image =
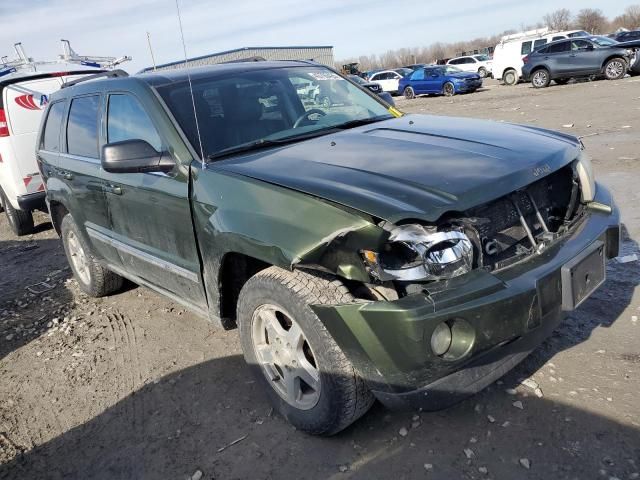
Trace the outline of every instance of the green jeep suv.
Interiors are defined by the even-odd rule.
[[[332,70],[308,61],[238,63],[79,82],[52,95],[40,131],[37,152],[52,221],[60,236],[78,285],[91,296],[104,296],[119,289],[123,277],[165,295],[224,328],[237,328],[247,363],[262,382],[276,410],[301,430],[326,436],[342,430],[366,412],[376,398],[389,407],[436,409],[452,404],[492,383],[533,350],[560,322],[604,281],[606,260],[618,255],[619,215],[609,192],[595,182],[590,161],[577,138],[537,128],[458,118],[403,114]],[[304,84],[332,94],[330,106],[296,87]]]

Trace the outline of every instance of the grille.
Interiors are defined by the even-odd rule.
[[[541,179],[521,190],[481,206],[468,210],[460,221],[473,242],[476,249],[478,266],[492,270],[504,267],[534,252],[537,245],[550,241],[562,234],[575,218],[577,214],[575,198],[579,192],[577,184],[574,179],[572,166],[568,166]],[[527,227],[522,224],[521,215]]]

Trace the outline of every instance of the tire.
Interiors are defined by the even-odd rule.
[[[411,100],[409,99],[414,99],[416,95],[414,90],[411,86],[407,86],[404,90],[403,93],[405,98]]]
[[[481,78],[486,78],[487,76],[487,71],[485,67],[480,67],[477,72]]]
[[[532,73],[531,80],[532,86],[535,88],[544,88],[548,87],[551,81],[551,77],[550,76],[549,71],[543,68],[540,68]]]
[[[276,267],[271,267],[261,271],[247,281],[240,293],[237,312],[240,340],[246,361],[259,382],[263,384],[272,404],[277,411],[298,429],[314,435],[332,435],[344,429],[368,411],[374,400],[366,385],[330,334],[309,306],[313,304],[333,304],[353,302],[353,297],[340,281],[324,274],[313,274],[301,271],[292,272]],[[293,385],[294,396],[289,394],[286,385]],[[310,379],[309,384],[304,381],[303,376]],[[299,345],[292,349],[290,344]]]
[[[554,82],[559,85],[566,85],[569,81],[570,80],[566,78],[563,78],[559,79],[555,79]]]
[[[456,92],[454,84],[451,82],[446,82],[443,86],[443,95],[444,95],[448,97],[454,96]]]
[[[31,211],[17,210],[13,207],[2,191],[0,189],[0,195],[2,198],[2,205],[8,220],[9,225],[14,234],[18,236],[23,236],[32,233],[34,228],[34,223]]]
[[[513,86],[517,84],[518,82],[518,76],[515,70],[513,69],[507,69],[503,74],[503,75],[502,79],[504,84],[508,86]]]
[[[607,80],[616,80],[620,79],[624,77],[626,73],[628,68],[627,63],[623,58],[616,57],[609,60],[605,63],[604,70],[604,75]]]
[[[90,247],[79,233],[79,230],[70,214],[66,214],[61,223],[61,235],[64,248],[69,264],[80,287],[83,292],[92,297],[100,297],[108,295],[120,289],[123,283],[123,278],[98,263],[92,253]]]

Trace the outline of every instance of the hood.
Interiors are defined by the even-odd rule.
[[[444,212],[465,210],[515,191],[564,166],[579,155],[579,141],[574,137],[538,128],[463,118],[416,115],[405,116],[268,150],[264,150],[214,163],[210,168],[247,176],[335,202],[392,222],[408,218],[436,221]]]

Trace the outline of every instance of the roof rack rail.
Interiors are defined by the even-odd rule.
[[[83,82],[100,78],[108,78],[115,77],[113,78],[122,77],[129,77],[128,73],[120,69],[115,70],[107,71],[91,75],[88,75],[78,79],[68,82],[64,83],[60,88],[67,88]]]

